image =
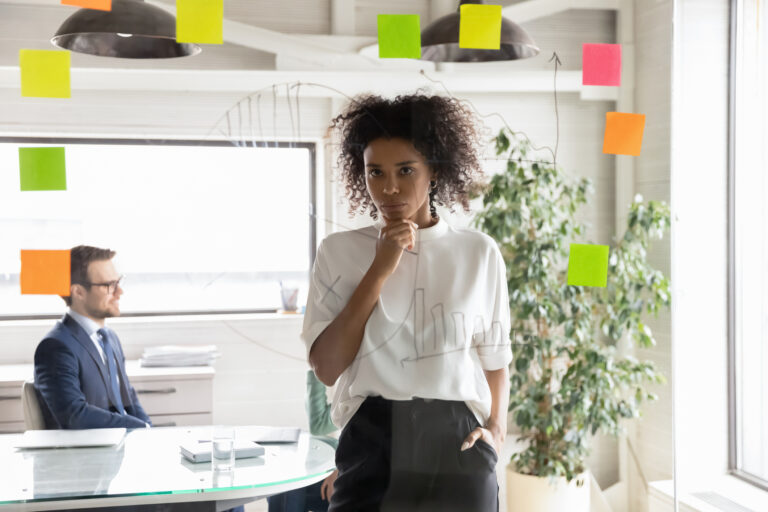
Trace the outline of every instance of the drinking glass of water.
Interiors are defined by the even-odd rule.
[[[214,426],[212,437],[212,462],[214,470],[223,471],[228,471],[234,469],[235,459],[234,443],[235,439],[235,432],[233,427],[223,426]]]

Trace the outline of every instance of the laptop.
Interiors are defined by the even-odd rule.
[[[279,443],[297,443],[302,429],[294,427],[281,427],[259,426],[248,426],[246,427],[236,427],[236,438],[249,440],[260,444]]]
[[[27,430],[14,445],[15,448],[24,449],[69,448],[116,446],[122,442],[126,433],[126,428],[105,428],[101,429],[65,430]]]

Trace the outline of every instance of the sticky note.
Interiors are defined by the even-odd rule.
[[[582,65],[582,85],[613,86],[619,86],[621,83],[621,45],[617,44],[583,44]]]
[[[21,49],[19,55],[19,59],[21,71],[21,95],[25,97],[71,98],[70,77],[71,58],[69,51]]]
[[[176,41],[182,43],[215,44],[223,44],[223,0],[176,0],[177,11],[176,16]]]
[[[645,123],[645,114],[639,114],[612,112],[606,112],[606,125],[604,137],[603,153],[612,154],[630,155],[635,156],[640,155]]]
[[[605,287],[607,283],[607,277],[609,257],[609,246],[605,245],[575,244],[571,244],[570,248],[567,278],[567,284],[577,286]]]
[[[421,43],[420,20],[419,15],[377,15],[379,58],[406,58],[421,59]]]
[[[111,11],[112,5],[112,0],[61,0],[61,4],[64,5],[76,6],[84,8],[107,11]]]
[[[21,250],[21,270],[20,281],[22,294],[55,295],[70,296],[70,250]]]
[[[462,4],[460,10],[459,47],[475,49],[500,49],[502,17],[502,5]]]
[[[40,148],[19,148],[20,191],[41,191],[66,190],[65,148],[61,147],[44,147]]]

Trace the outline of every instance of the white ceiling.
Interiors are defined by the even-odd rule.
[[[223,45],[205,45],[202,54],[189,58],[150,60],[115,59],[72,53],[73,68],[89,68],[217,70],[353,70],[430,69],[431,63],[398,59],[394,62],[361,56],[357,50],[375,43],[377,13],[411,13],[421,15],[425,21],[454,10],[457,0],[225,0],[225,39],[229,40]],[[557,51],[563,63],[563,70],[580,70],[581,42],[616,42],[616,13],[611,10],[589,10],[610,5],[618,0],[509,0],[500,3],[528,20],[522,24],[542,49],[540,56],[513,63],[515,70],[551,70],[549,59],[553,51]],[[18,66],[18,50],[24,48],[51,49],[50,38],[62,22],[78,8],[60,5],[60,0],[0,0],[0,70]],[[568,7],[573,8],[534,20],[531,12],[538,7],[544,14]],[[487,72],[495,68],[508,73],[509,64],[482,64]],[[443,69],[458,71],[465,65],[479,71],[477,64],[450,64]],[[176,0],[147,0],[173,10]]]
[[[377,14],[398,13],[418,14],[425,20],[430,20],[455,8],[456,0],[323,0],[224,0],[224,17],[229,21],[294,36],[329,35],[359,36],[350,40],[331,41],[331,44],[342,43],[344,52],[375,42]],[[19,48],[50,48],[49,39],[63,21],[78,8],[60,5],[60,0],[0,0],[0,66],[17,65]],[[202,54],[193,58],[138,62],[120,59],[120,67],[126,68],[203,69],[275,69],[274,52],[265,52],[228,43],[221,46],[206,45]],[[115,60],[73,54],[73,67],[115,67]],[[173,8],[176,0],[149,0]],[[501,4],[506,5],[516,3],[510,0]],[[260,35],[268,39],[269,34]]]

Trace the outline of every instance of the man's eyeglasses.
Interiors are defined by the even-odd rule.
[[[109,294],[114,294],[116,291],[118,286],[122,284],[124,281],[125,276],[121,275],[118,280],[111,281],[104,283],[96,283],[86,282],[81,284],[86,287],[99,286],[103,286],[108,287]]]

